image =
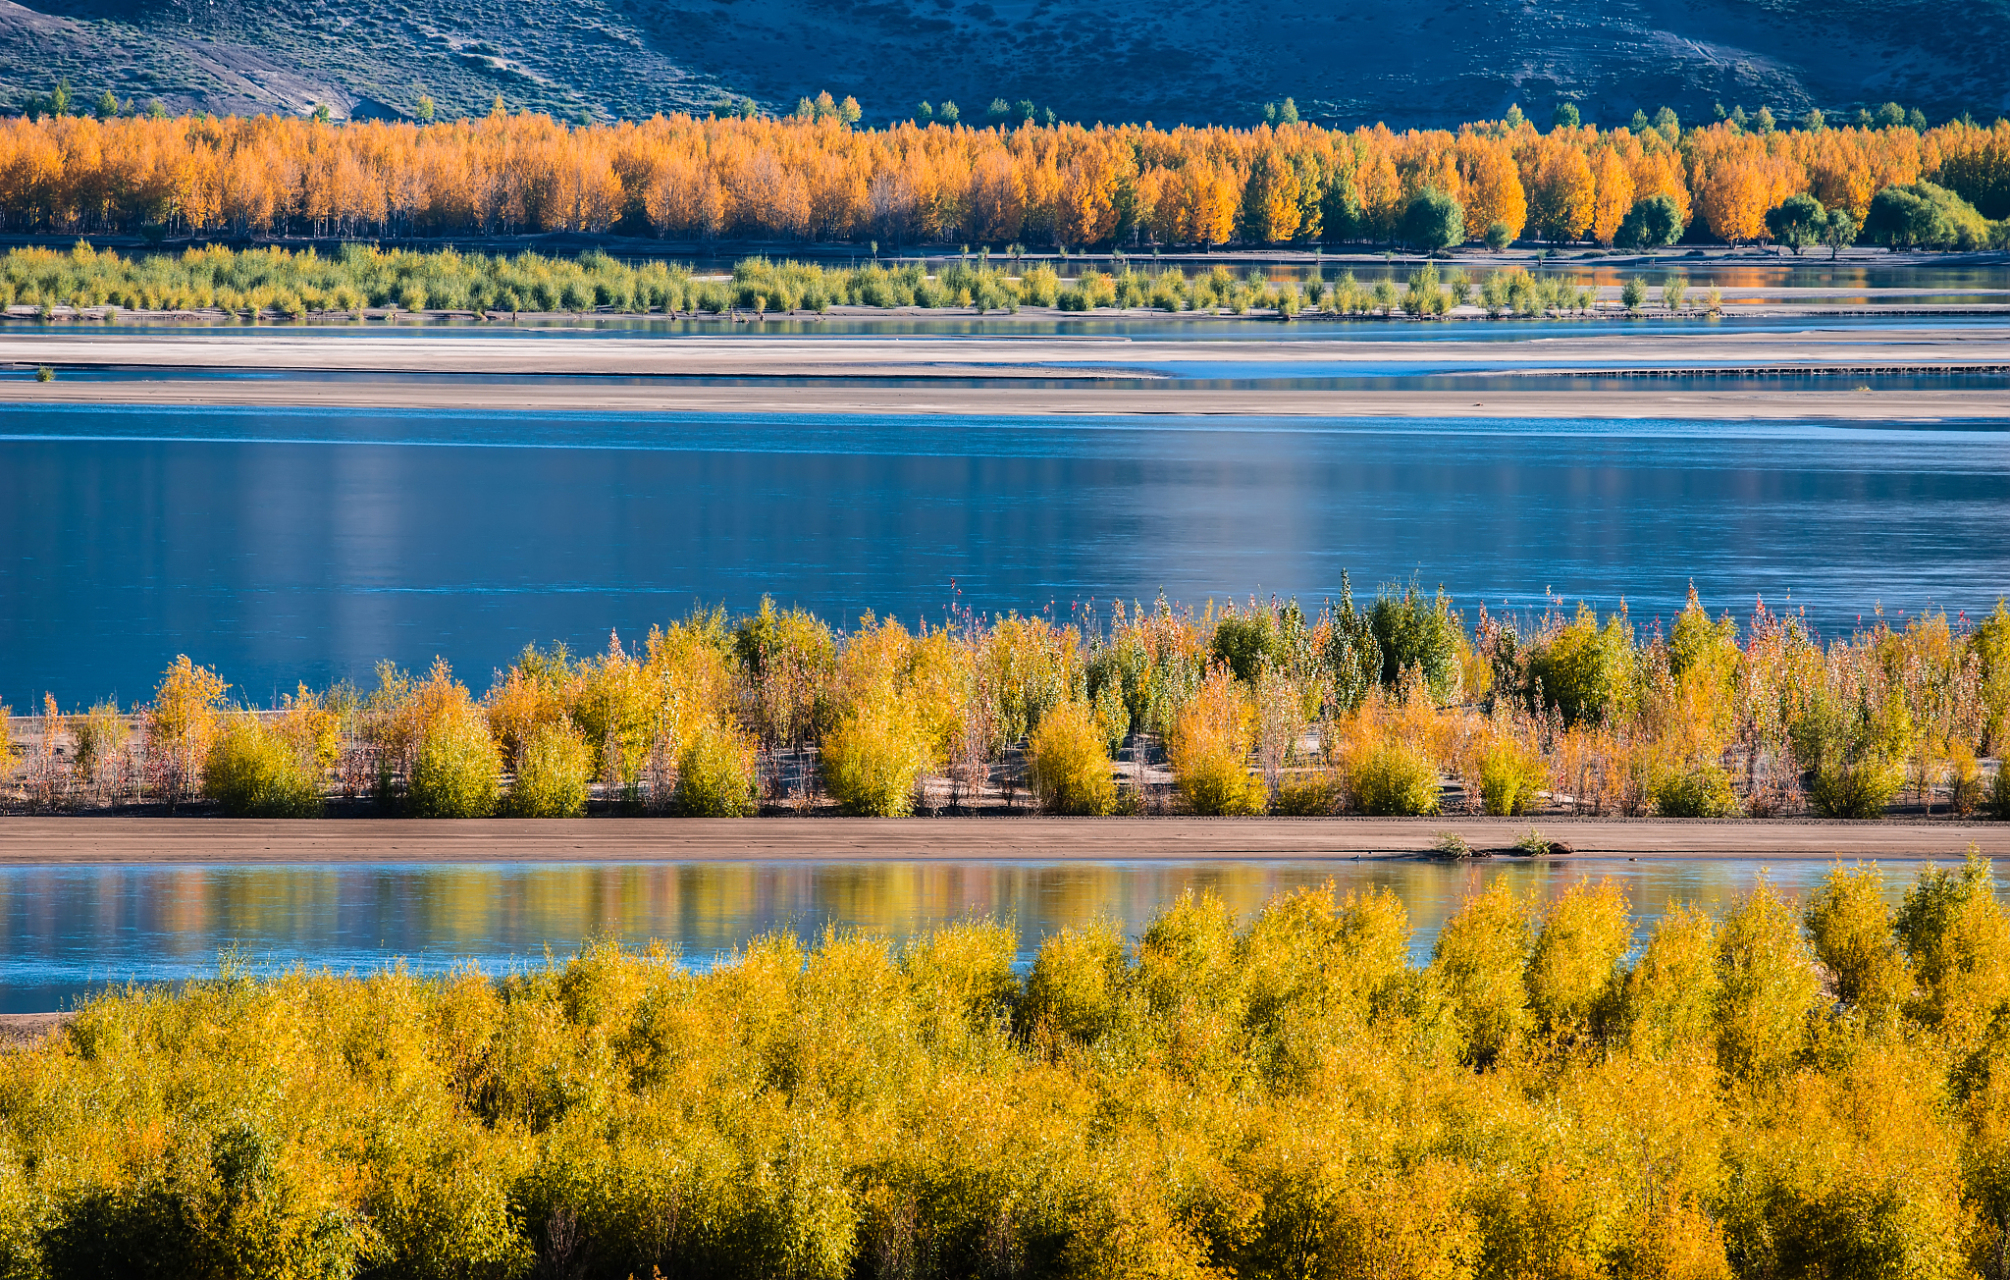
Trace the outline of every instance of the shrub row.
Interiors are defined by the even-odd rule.
[[[872,935],[766,936],[706,975],[609,945],[511,977],[221,973],[181,989],[119,990],[89,1001],[54,1039],[7,1056],[0,1077],[0,1273],[10,1277],[628,1277],[1556,1277],[1997,1276],[2010,1234],[2010,934],[1985,863],[1922,872],[1893,913],[1876,867],[1839,868],[1799,907],[1762,884],[1720,919],[1683,906],[1663,915],[1634,950],[1636,922],[1617,887],[1581,881],[1545,906],[1495,885],[1465,901],[1417,966],[1404,904],[1390,893],[1299,892],[1239,922],[1215,898],[1184,896],[1130,942],[1106,924],[1049,936],[1022,978],[1009,930],[973,921],[895,947]]]
[[[276,710],[231,709],[219,676],[183,657],[166,674],[133,737],[110,703],[68,717],[47,701],[38,743],[18,770],[25,795],[43,802],[149,795],[172,805],[205,794],[228,813],[288,816],[317,811],[325,795],[372,796],[388,808],[423,816],[574,816],[593,793],[628,807],[720,816],[754,813],[761,803],[813,806],[825,795],[847,813],[897,816],[1026,786],[1050,812],[1097,814],[1173,805],[1198,814],[1432,813],[1448,803],[1499,815],[1551,810],[1700,817],[1807,812],[1873,818],[1907,795],[1925,811],[2010,810],[2010,776],[1987,765],[2010,741],[2010,608],[1972,622],[1935,612],[1829,639],[1760,605],[1745,623],[1708,615],[1694,596],[1668,627],[1641,632],[1623,611],[1467,620],[1444,595],[1388,586],[1364,609],[1349,594],[1310,617],[1294,602],[1123,609],[1110,618],[968,618],[931,630],[868,617],[850,632],[770,603],[743,619],[705,612],[653,632],[635,653],[613,638],[600,656],[530,648],[477,700],[443,662],[419,679],[386,664],[371,688],[301,689]]]

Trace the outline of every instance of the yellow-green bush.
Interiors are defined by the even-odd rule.
[[[1691,818],[1718,818],[1735,816],[1739,811],[1737,797],[1729,777],[1719,765],[1705,763],[1666,771],[1656,779],[1653,790],[1653,802],[1656,810],[1661,816]]]
[[[1248,764],[1254,737],[1254,713],[1243,690],[1225,663],[1217,663],[1179,714],[1168,743],[1168,753],[1180,791],[1193,813],[1204,816],[1237,816],[1262,813],[1268,800],[1263,781],[1251,773]]]
[[[752,743],[742,734],[719,724],[704,724],[694,732],[679,754],[675,806],[682,815],[694,817],[748,817],[758,812],[755,755]]]
[[[1345,792],[1342,780],[1331,774],[1322,771],[1288,775],[1281,780],[1271,803],[1271,811],[1282,816],[1325,816],[1337,813],[1344,800]]]
[[[407,805],[413,816],[428,818],[470,818],[491,816],[496,810],[500,796],[502,769],[500,754],[484,718],[468,705],[441,714],[427,727],[418,745],[407,792]]]
[[[1827,1005],[1794,912],[1762,887],[1718,924],[1690,907],[1668,913],[1630,965],[1631,917],[1613,886],[1576,884],[1543,908],[1495,883],[1447,921],[1428,966],[1411,964],[1408,915],[1388,891],[1339,899],[1329,886],[1277,897],[1242,922],[1218,898],[1187,893],[1146,924],[1134,946],[1108,922],[1046,938],[1022,982],[1008,929],[971,921],[895,946],[859,933],[761,937],[706,973],[607,944],[512,976],[223,972],[179,989],[119,988],[85,1001],[65,1031],[7,1055],[0,1079],[0,1263],[11,1280],[89,1275],[478,1277],[985,1275],[1106,1276],[1988,1276],[2009,1239],[2000,1206],[2010,1145],[2010,1051],[1989,1010],[2003,1000],[1977,984],[2008,946],[1987,865],[1921,877],[1894,918],[1864,872],[1838,870],[1810,907],[1812,946],[1852,995]],[[1898,960],[1918,974],[1921,996],[1868,1020],[1856,1006]]]
[[[319,815],[322,805],[319,770],[286,736],[251,712],[229,716],[209,746],[203,769],[203,791],[230,817],[302,818]]]
[[[1480,758],[1480,790],[1483,813],[1496,816],[1518,816],[1528,813],[1538,804],[1540,791],[1547,786],[1547,770],[1540,755],[1515,739],[1496,739],[1487,747]]]
[[[1051,813],[1084,816],[1102,816],[1114,810],[1117,798],[1105,731],[1086,704],[1071,700],[1048,712],[1028,740],[1033,788],[1043,808]]]
[[[1384,741],[1373,745],[1350,764],[1348,786],[1354,807],[1364,814],[1403,816],[1427,815],[1439,811],[1440,781],[1435,764],[1422,751],[1406,742]]]
[[[529,818],[568,818],[585,814],[592,779],[593,763],[590,750],[570,723],[544,723],[533,728],[526,737],[520,752],[513,784],[503,803],[503,811],[510,816]]]
[[[905,816],[913,810],[916,783],[928,762],[926,741],[903,707],[880,704],[863,707],[843,717],[824,743],[821,765],[826,788],[847,814],[862,816]]]

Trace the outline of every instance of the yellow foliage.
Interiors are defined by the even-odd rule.
[[[1262,782],[1249,771],[1248,760],[1254,744],[1255,714],[1243,686],[1236,682],[1225,663],[1211,668],[1197,693],[1181,711],[1166,748],[1182,794],[1195,813],[1206,815],[1244,815],[1262,812],[1266,798]]]

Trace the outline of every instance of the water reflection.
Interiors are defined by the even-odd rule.
[[[863,929],[898,940],[971,916],[997,918],[1015,930],[1023,964],[1048,933],[1110,917],[1133,933],[1185,889],[1213,891],[1245,918],[1275,894],[1332,880],[1341,890],[1389,887],[1403,897],[1415,928],[1413,955],[1425,960],[1439,927],[1468,892],[1499,877],[1547,900],[1583,876],[1612,878],[1626,888],[1643,934],[1673,902],[1690,901],[1721,911],[1763,874],[1786,892],[1804,895],[1828,873],[1825,863],[1702,859],[1662,860],[1589,859],[1566,862],[1499,861],[1468,867],[1421,861],[970,862],[803,862],[192,867],[19,867],[0,869],[0,1013],[52,1009],[108,982],[176,980],[212,972],[220,949],[236,946],[257,966],[365,971],[401,960],[422,973],[470,962],[491,973],[567,954],[587,938],[612,937],[637,945],[661,939],[695,967],[708,966],[755,936],[780,929],[811,939],[830,926]],[[1894,861],[1886,869],[1886,890],[1895,902],[1920,864]]]

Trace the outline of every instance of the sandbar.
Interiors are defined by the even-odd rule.
[[[1637,333],[1593,325],[1573,334],[1519,337],[1507,328],[1442,329],[1425,341],[1359,340],[1280,326],[1263,338],[1177,341],[1086,335],[1011,334],[882,336],[733,333],[655,337],[603,332],[248,329],[240,333],[0,332],[0,362],[64,370],[53,382],[0,378],[0,403],[760,415],[1154,415],[1306,418],[1819,420],[1932,422],[2010,420],[2010,325],[1878,325],[1753,334],[1700,325],[1689,332]],[[1934,376],[1944,385],[1905,389],[1878,382],[1891,375]],[[1443,378],[1490,378],[1485,391],[1458,389]],[[1610,378],[1592,395],[1560,378]],[[1737,385],[1697,386],[1703,374],[1734,378]],[[1398,389],[1365,381],[1394,375],[1411,381]]]
[[[0,818],[0,864],[243,864],[737,861],[1334,859],[1419,856],[1429,852],[1444,832],[1457,832],[1477,849],[1506,848],[1531,828],[1530,819],[1444,816],[1420,819],[988,818],[846,819],[842,818],[494,820],[449,821],[344,819],[290,821],[193,818]],[[1945,821],[1836,822],[1769,820],[1545,819],[1539,823],[1544,836],[1569,844],[1578,856],[1799,859],[1959,859],[1971,845],[1987,857],[2010,856],[2010,824]]]

